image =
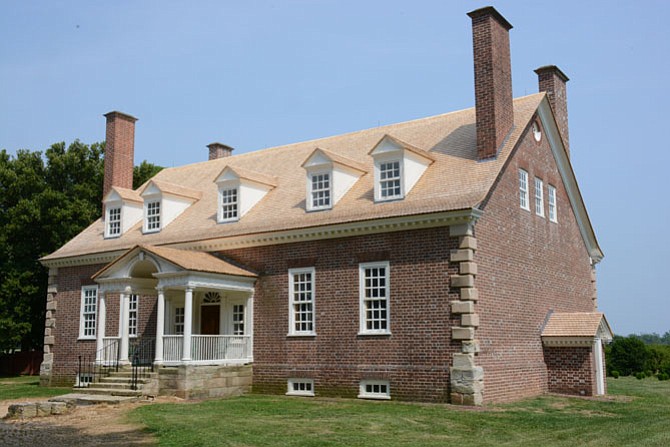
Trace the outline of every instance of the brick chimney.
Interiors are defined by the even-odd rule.
[[[536,69],[535,72],[538,76],[539,92],[546,92],[550,104],[556,120],[564,145],[569,157],[569,133],[567,103],[567,91],[566,84],[569,79],[556,65],[548,65]]]
[[[137,119],[129,115],[117,111],[113,111],[103,115],[107,118],[106,125],[106,142],[104,162],[104,173],[103,198],[107,195],[112,186],[116,186],[125,188],[132,189],[133,179],[134,153],[134,143],[135,123]]]
[[[218,142],[214,142],[206,146],[209,148],[209,160],[212,160],[225,157],[228,157],[232,155],[233,148],[224,144]]]
[[[511,62],[509,36],[509,30],[513,27],[503,16],[492,7],[486,7],[467,13],[472,20],[475,82],[476,127],[478,160],[496,157],[497,153],[513,126],[514,118],[511,73]]]

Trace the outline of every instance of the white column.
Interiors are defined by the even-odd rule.
[[[253,361],[253,352],[254,328],[253,323],[254,315],[253,317],[254,311],[253,307],[254,303],[254,292],[251,292],[248,297],[246,302],[245,317],[245,334],[250,336],[249,340],[247,358]]]
[[[600,338],[596,337],[594,345],[595,363],[596,394],[601,395],[605,394],[604,378],[603,369],[603,362],[602,343]]]
[[[165,330],[165,301],[164,292],[162,288],[158,288],[157,305],[157,319],[156,334],[155,357],[155,363],[160,364],[163,359],[163,337]]]
[[[192,324],[193,293],[193,289],[189,288],[186,288],[185,293],[184,325],[183,344],[182,357],[182,361],[191,361],[191,346]]]
[[[98,320],[96,330],[97,330],[96,343],[96,363],[101,363],[105,360],[103,353],[105,332],[106,318],[106,309],[105,292],[100,289],[98,300]]]
[[[121,336],[120,357],[119,362],[122,364],[128,364],[129,362],[128,356],[129,352],[129,340],[128,329],[129,321],[128,323],[129,311],[129,293],[123,292],[120,295],[120,301],[122,318],[121,319]]]

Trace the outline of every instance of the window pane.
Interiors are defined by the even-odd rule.
[[[222,220],[230,220],[238,218],[238,188],[230,188],[221,190],[221,210],[222,212],[221,216]]]

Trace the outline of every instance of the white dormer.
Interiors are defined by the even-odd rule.
[[[104,221],[104,238],[115,238],[119,237],[142,219],[142,197],[135,191],[128,189],[115,186],[110,189],[107,195],[103,200],[105,212]]]
[[[217,221],[220,223],[233,222],[237,221],[249,211],[254,206],[272,189],[276,186],[276,180],[274,177],[235,167],[230,166],[226,166],[220,173],[214,181],[218,186],[218,200]]]
[[[354,161],[317,147],[302,165],[306,172],[306,210],[313,211],[331,209],[349,190],[366,171],[363,165]]]
[[[374,194],[376,202],[396,200],[403,199],[411,190],[430,164],[434,163],[434,159],[429,153],[410,144],[389,135],[384,135],[369,153],[374,158]]]
[[[143,225],[143,233],[149,233],[158,232],[170,223],[191,205],[201,198],[201,192],[166,182],[157,180],[150,180],[141,194],[143,201],[144,220]]]

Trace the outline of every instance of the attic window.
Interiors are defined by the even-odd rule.
[[[238,209],[238,187],[233,187],[231,188],[221,189],[220,192],[221,209],[220,210],[220,222],[229,221],[233,221],[238,220],[239,216]]]
[[[120,236],[121,232],[121,208],[119,207],[107,209],[107,237],[116,237]]]
[[[428,168],[435,161],[431,153],[389,135],[384,135],[368,154],[374,158],[374,198],[376,202],[382,202],[403,199],[409,194]]]
[[[331,188],[330,173],[326,172],[326,173],[311,174],[311,210],[322,209],[326,209],[331,208]]]
[[[146,202],[146,221],[145,223],[147,232],[154,232],[160,230],[160,214],[161,202],[158,200],[154,201]]]
[[[388,162],[379,164],[379,186],[382,200],[389,200],[403,197],[401,186],[401,165],[399,160]]]

